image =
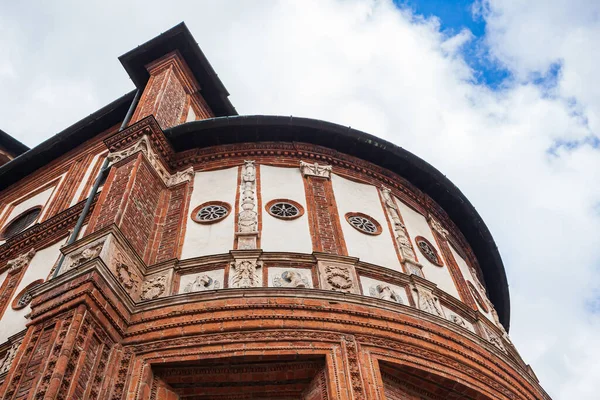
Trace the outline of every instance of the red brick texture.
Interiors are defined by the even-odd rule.
[[[212,118],[214,115],[198,91],[199,87],[188,67],[178,52],[172,52],[146,66],[150,77],[131,122],[134,123],[150,115],[154,116],[161,127],[165,129],[182,123],[187,116],[190,105],[194,110],[197,119]]]
[[[347,251],[340,223],[340,218],[335,201],[332,185],[329,179],[311,176],[304,177],[307,208],[309,215],[308,219],[312,238],[314,251],[324,252],[339,255],[347,255]]]

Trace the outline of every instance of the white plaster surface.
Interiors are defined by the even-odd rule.
[[[213,281],[210,288],[205,290],[213,290],[217,284],[220,289],[224,288],[224,269],[218,269],[216,270],[205,271],[203,272],[183,275],[180,277],[179,294],[184,293],[187,286],[195,280],[198,276],[206,275],[210,277]]]
[[[402,300],[402,304],[406,305],[410,305],[408,298],[406,289],[400,286],[391,284],[378,280],[369,277],[361,276],[360,280],[362,291],[365,296],[374,297],[378,297],[371,294],[371,289],[376,290],[376,286],[381,284],[389,286],[392,291],[398,295]]]
[[[8,270],[4,271],[4,272],[0,274],[0,287],[1,287],[8,274]]]
[[[423,255],[418,248],[415,241],[415,237],[421,236],[427,239],[436,249],[442,261],[443,257],[435,239],[425,216],[417,212],[398,199],[395,199],[398,205],[416,254],[418,260],[423,266],[422,270],[425,278],[426,279],[437,284],[440,289],[450,294],[456,298],[460,299],[457,289],[444,260],[444,267],[439,267],[429,262]]]
[[[308,221],[308,215],[306,209],[306,200],[303,179],[299,168],[285,168],[260,165],[260,178],[262,202],[262,219],[261,248],[265,251],[312,253],[312,243]],[[267,203],[275,199],[288,199],[297,202],[305,209],[305,213],[301,217],[291,220],[284,220],[273,217],[264,208]]]
[[[355,182],[336,175],[332,173],[331,178],[342,229],[349,256],[358,257],[363,261],[392,269],[398,271],[402,271],[395,249],[392,236],[389,229],[383,207],[379,198],[378,189],[374,186]],[[376,236],[368,235],[357,230],[348,223],[344,215],[349,212],[358,212],[368,215],[376,220],[382,226],[382,233]]]
[[[195,121],[196,119],[196,115],[192,106],[190,104],[186,120],[186,122]]]
[[[237,186],[238,168],[236,167],[216,171],[196,172],[194,179],[194,185],[187,217],[187,224],[182,251],[181,260],[206,255],[227,253],[233,248],[235,215],[235,199]],[[218,201],[230,203],[231,211],[225,219],[212,224],[199,224],[191,219],[191,212],[198,206],[209,201]]]
[[[283,281],[284,281],[281,275],[286,271],[292,271],[300,275],[304,284],[306,288],[313,288],[313,282],[312,273],[311,269],[305,268],[296,268],[274,267],[268,267],[268,283],[269,287],[276,287],[274,280],[278,277]],[[290,287],[288,286],[282,285],[281,287]]]
[[[9,304],[2,318],[0,326],[0,343],[4,343],[9,337],[23,330],[28,321],[24,316],[31,312],[31,308],[28,306],[20,310],[13,310],[11,305],[15,297],[27,286],[34,281],[40,279],[46,280],[51,269],[60,255],[60,247],[64,242],[60,241],[52,245],[36,252],[25,272],[21,281],[14,292],[14,296],[10,299]]]

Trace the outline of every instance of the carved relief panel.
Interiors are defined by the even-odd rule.
[[[270,267],[268,270],[269,287],[296,288],[313,288],[313,281],[311,269],[301,268],[292,268]]]
[[[331,290],[348,293],[354,293],[359,294],[360,290],[356,273],[353,265],[326,261],[319,261],[318,263],[319,279],[321,288],[327,290]]]
[[[255,162],[250,160],[245,161],[241,171],[241,181],[239,191],[239,199],[238,227],[236,235],[238,240],[238,249],[246,250],[251,249],[257,249],[258,231],[258,211],[257,188],[257,178]]]
[[[360,279],[363,294],[368,296],[390,301],[395,303],[408,305],[410,304],[408,298],[407,293],[405,288],[375,279],[363,276],[361,276]]]
[[[244,288],[259,287],[263,286],[262,275],[262,262],[258,260],[259,252],[250,252],[253,254],[241,254],[241,252],[237,252],[234,256],[234,261],[230,263],[228,288]]]
[[[173,270],[172,269],[154,274],[146,277],[141,287],[140,300],[149,300],[170,295],[171,282]]]
[[[191,293],[212,290],[220,289],[224,287],[224,269],[217,269],[219,270],[205,271],[200,273],[188,274],[181,276],[179,287],[179,293]]]

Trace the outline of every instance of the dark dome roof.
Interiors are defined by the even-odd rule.
[[[365,160],[394,172],[408,180],[440,205],[462,232],[472,248],[480,264],[489,296],[497,311],[502,324],[508,331],[510,316],[510,303],[507,279],[502,261],[495,243],[488,229],[480,216],[473,206],[457,187],[440,172],[428,163],[404,149],[389,142],[366,133],[336,124],[305,118],[257,115],[223,117],[191,122],[168,129],[165,132],[176,151],[181,151],[224,144],[273,141],[278,142],[304,142],[326,147]]]

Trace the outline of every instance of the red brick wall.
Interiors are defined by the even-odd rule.
[[[144,159],[137,170],[135,175],[130,178],[134,180],[127,203],[122,205],[124,208],[123,215],[118,225],[122,232],[142,258],[146,253],[146,249],[149,244],[151,236],[157,227],[155,217],[160,211],[158,208],[160,198],[162,193],[165,189],[164,184],[160,178],[158,178]]]
[[[191,191],[189,182],[171,188],[168,192],[168,198],[166,214],[162,228],[159,232],[159,239],[156,246],[157,248],[155,262],[160,262],[177,257],[178,253],[179,245],[182,241],[187,213],[189,206],[188,201]]]

